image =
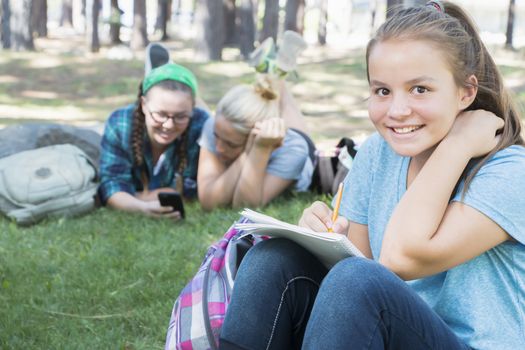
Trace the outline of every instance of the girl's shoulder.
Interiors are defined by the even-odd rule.
[[[500,168],[506,171],[511,170],[525,170],[525,147],[520,145],[512,145],[495,153],[487,162],[482,168]]]
[[[193,112],[192,120],[189,129],[190,135],[189,135],[191,140],[196,142],[197,139],[200,138],[202,132],[205,124],[210,119],[209,112],[201,108],[195,107]]]
[[[120,123],[131,123],[132,121],[133,116],[133,112],[135,108],[135,104],[131,104],[124,106],[117,109],[113,111],[110,115],[108,119],[108,123],[113,123],[111,124]]]
[[[131,133],[133,121],[133,112],[135,107],[134,103],[126,106],[119,108],[113,111],[108,118],[105,125],[104,133],[104,137],[109,137],[121,139],[127,139]]]

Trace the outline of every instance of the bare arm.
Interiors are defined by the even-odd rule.
[[[502,120],[484,111],[465,112],[458,117],[452,130],[438,146],[422,168],[395,209],[386,229],[379,261],[405,279],[413,279],[440,272],[469,260],[477,256],[508,239],[507,233],[485,215],[470,207],[461,203],[449,203],[449,198],[461,174],[470,159],[487,153],[496,145],[498,138],[494,136],[497,129],[502,126]]]
[[[132,212],[137,212],[154,217],[163,217],[175,220],[180,219],[180,214],[177,212],[172,212],[173,208],[161,206],[155,194],[154,199],[145,199],[153,197],[153,193],[151,196],[145,195],[141,193],[142,199],[126,192],[116,192],[107,200],[107,205],[115,209]],[[161,189],[165,191],[169,189]]]
[[[282,145],[286,132],[286,127],[284,121],[278,118],[273,118],[257,123],[252,131],[254,138],[253,145],[247,147],[247,158],[234,191],[232,206],[240,206],[244,205],[253,206],[260,206],[266,204],[285,190],[293,181],[275,176],[267,173],[266,171],[271,154],[274,150]]]
[[[234,191],[246,160],[247,156],[244,152],[231,164],[227,168],[217,157],[217,156],[205,148],[201,147],[200,151],[197,181],[198,185],[198,195],[202,208],[206,210],[211,210],[217,206],[228,205],[232,203]]]

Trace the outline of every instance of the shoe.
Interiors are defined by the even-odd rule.
[[[292,31],[285,31],[283,34],[282,39],[277,52],[276,59],[276,63],[277,69],[286,74],[295,71],[297,67],[297,59],[298,55],[304,51],[307,47],[306,43],[302,36],[296,32]]]
[[[274,41],[272,37],[268,37],[250,54],[248,62],[250,66],[254,67],[257,72],[262,73],[269,73],[274,65],[276,50]]]
[[[171,63],[170,54],[167,48],[163,45],[159,43],[150,43],[147,47],[145,53],[145,75],[147,75],[151,70],[167,63]]]

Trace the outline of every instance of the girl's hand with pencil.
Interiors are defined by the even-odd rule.
[[[349,223],[347,219],[341,216],[335,216],[335,220],[333,219],[335,210],[333,212],[330,207],[324,203],[319,201],[316,201],[309,207],[304,210],[298,224],[299,226],[308,228],[317,232],[330,232],[330,228],[334,233],[347,234]]]

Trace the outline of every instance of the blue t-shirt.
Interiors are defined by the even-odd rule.
[[[304,138],[298,133],[292,130],[288,129],[284,139],[283,145],[272,152],[266,170],[267,173],[287,180],[295,180],[295,189],[298,191],[306,191],[311,182],[313,171],[313,164],[309,154],[308,144]],[[205,148],[216,155],[214,128],[214,118],[209,118],[205,123],[203,128],[201,137],[198,142],[200,146]]]
[[[506,231],[516,242],[507,241],[469,261],[439,274],[408,282],[423,299],[430,305],[465,343],[476,349],[525,349],[525,157],[525,148],[521,146],[512,146],[500,151],[483,166],[472,181],[464,199],[461,199],[463,183],[459,188],[452,200],[462,202],[489,217]],[[359,149],[350,172],[346,178],[340,213],[351,221],[367,225],[372,252],[375,259],[379,257],[384,231],[393,210],[405,192],[408,167],[410,158],[397,155],[377,132],[369,138]]]

